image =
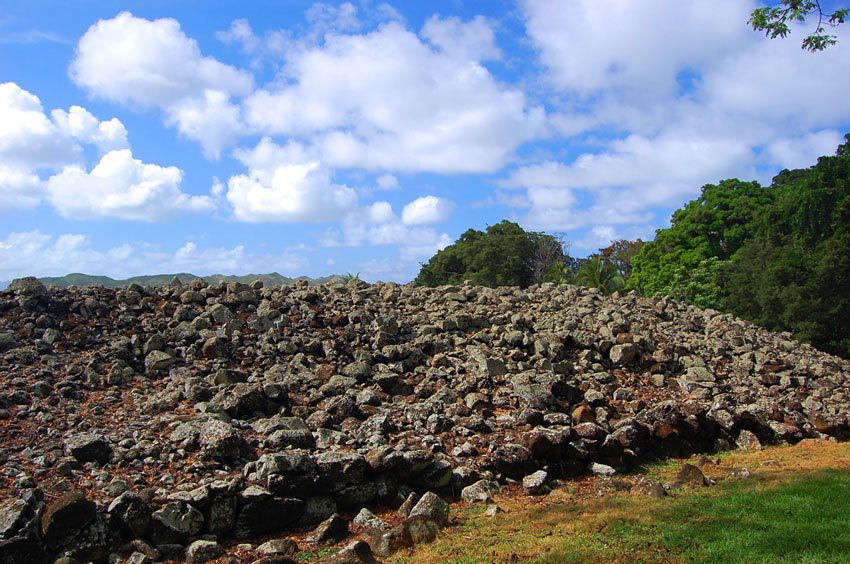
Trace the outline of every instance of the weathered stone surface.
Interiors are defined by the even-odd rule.
[[[75,536],[67,550],[76,560],[84,562],[101,562],[106,560],[119,541],[119,536],[108,515],[99,512],[94,519]]]
[[[69,542],[97,516],[97,510],[94,503],[86,499],[85,494],[79,491],[73,491],[65,494],[48,506],[41,519],[41,527],[45,543],[50,549],[56,549],[65,545]]]
[[[525,493],[530,496],[544,495],[550,491],[549,487],[547,486],[548,474],[545,470],[540,470],[522,478],[522,486]]]
[[[190,505],[205,518],[199,533],[166,537],[168,549],[151,559],[184,558],[182,543],[213,533],[225,547],[238,528],[243,535],[265,534],[267,522],[283,528],[311,526],[332,514],[379,505],[397,507],[407,516],[415,503],[410,491],[458,492],[482,479],[517,482],[545,467],[553,479],[595,471],[628,472],[646,459],[821,437],[850,438],[850,364],[783,336],[769,333],[734,317],[692,307],[671,299],[602,293],[566,285],[541,284],[526,288],[481,288],[465,284],[436,288],[355,282],[313,287],[301,282],[289,286],[208,284],[202,281],[156,288],[136,286],[115,290],[100,287],[0,292],[0,335],[14,347],[0,353],[0,374],[8,385],[0,396],[0,417],[14,428],[0,447],[0,469],[13,490],[31,492],[26,502],[37,512],[41,499],[54,500],[69,483],[85,485],[102,508],[119,495],[108,522],[123,535],[152,538],[146,514],[171,503]],[[21,505],[0,513],[0,536],[21,537]],[[72,445],[77,435],[106,434],[93,455]],[[300,500],[284,513],[273,507],[282,499]],[[98,539],[104,522],[100,520],[88,530]],[[139,498],[120,497],[134,488]]]
[[[64,445],[65,453],[73,457],[78,461],[82,463],[89,462],[97,462],[101,464],[107,463],[110,459],[112,455],[112,448],[103,436],[97,433],[79,433],[70,435],[65,438]]]
[[[690,486],[691,487],[699,487],[708,486],[709,482],[701,470],[697,466],[687,463],[683,464],[672,483],[674,487]]]
[[[250,538],[281,531],[299,520],[304,510],[304,503],[298,498],[283,498],[269,497],[269,498],[248,503],[239,511],[235,525],[235,537],[240,538]]]
[[[348,522],[338,514],[335,513],[317,526],[307,537],[308,542],[315,544],[322,544],[341,541],[347,537],[349,531]]]
[[[25,534],[21,534],[30,522],[35,519],[35,512],[31,506],[25,500],[17,498],[10,498],[0,502],[0,539],[8,539],[18,536],[26,536]]]
[[[137,495],[131,492],[124,492],[112,501],[108,507],[108,513],[114,516],[123,526],[129,535],[133,537],[140,537],[144,536],[149,526],[152,512],[149,506]]]
[[[0,353],[4,353],[18,347],[18,341],[14,334],[9,332],[0,332]]]
[[[377,516],[366,508],[362,508],[352,520],[353,524],[384,531],[389,528],[386,522]]]
[[[209,457],[233,461],[239,458],[243,452],[247,451],[247,444],[241,434],[228,423],[217,419],[210,419],[201,428],[199,436],[199,445],[202,453]]]
[[[190,505],[184,502],[172,502],[166,504],[152,514],[150,525],[151,538],[158,544],[182,544],[189,537],[200,533],[204,525],[204,518],[202,513]]]
[[[403,548],[407,548],[418,544],[430,542],[437,538],[441,525],[437,522],[419,514],[404,520],[391,530],[383,533],[375,532],[367,541],[373,553],[383,558]]]
[[[411,518],[419,516],[427,518],[444,526],[448,523],[449,513],[449,505],[440,497],[432,492],[426,492],[411,510],[409,516]]]
[[[36,277],[29,276],[12,280],[6,290],[10,291],[22,296],[36,297],[44,295],[47,291],[45,287]]]
[[[614,345],[609,352],[609,358],[615,366],[626,366],[632,363],[637,358],[639,351],[637,347],[632,343]]]
[[[603,464],[594,462],[589,465],[590,472],[595,475],[605,477],[610,477],[616,474],[616,469],[608,465]]]
[[[294,540],[287,538],[282,539],[273,539],[266,542],[257,547],[257,553],[263,555],[269,555],[286,557],[290,558],[294,558],[299,551],[299,546]]]
[[[164,351],[158,350],[152,350],[145,358],[145,362],[144,363],[146,371],[150,374],[156,374],[166,372],[177,363],[177,359],[172,355]]]
[[[216,542],[205,540],[196,540],[189,545],[186,550],[186,562],[190,564],[201,564],[220,557],[225,554],[223,547]]]
[[[492,503],[492,495],[499,491],[500,487],[498,482],[490,480],[479,480],[473,484],[462,489],[461,494],[461,498],[468,503],[473,503],[477,502],[484,503]]]
[[[738,432],[738,436],[735,441],[736,446],[740,449],[745,450],[759,450],[762,448],[762,444],[756,435],[751,431],[744,429]]]

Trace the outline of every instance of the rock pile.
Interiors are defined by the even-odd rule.
[[[220,556],[228,539],[257,539],[293,528],[313,529],[312,542],[346,537],[349,517],[361,510],[360,522],[381,521],[363,508],[381,506],[418,508],[395,528],[373,526],[373,550],[386,552],[412,539],[431,538],[448,517],[442,501],[485,479],[467,497],[487,501],[500,483],[522,482],[530,494],[547,491],[547,481],[583,473],[624,471],[652,458],[828,436],[844,439],[850,432],[849,363],[727,315],[696,309],[670,299],[643,299],[631,294],[607,297],[591,289],[545,284],[527,289],[460,286],[431,289],[361,281],[314,287],[299,284],[272,288],[234,283],[211,286],[199,278],[187,286],[57,289],[23,278],[0,294],[0,492],[0,561],[37,561],[62,555],[98,562],[117,552],[137,563],[175,557],[198,561]]]

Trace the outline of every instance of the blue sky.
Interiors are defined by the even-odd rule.
[[[800,50],[804,27],[784,40],[768,40],[746,26],[750,11],[760,4],[743,0],[675,0],[469,1],[320,3],[295,1],[204,2],[147,0],[143,2],[6,1],[0,11],[0,281],[24,275],[59,275],[74,271],[121,277],[183,270],[199,274],[277,271],[290,276],[357,272],[366,280],[410,281],[423,261],[467,230],[511,219],[528,229],[563,234],[575,256],[583,256],[617,238],[651,238],[675,209],[698,195],[702,185],[731,177],[767,181],[781,169],[810,166],[819,155],[833,153],[850,124],[850,39],[840,27],[838,45],[816,55]]]

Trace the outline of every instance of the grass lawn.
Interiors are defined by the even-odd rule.
[[[562,488],[543,498],[531,499],[519,495],[496,499],[506,511],[494,518],[486,518],[480,506],[460,508],[456,524],[435,542],[393,557],[394,562],[455,562],[460,563],[525,561],[542,562],[850,562],[850,444],[805,441],[798,446],[766,449],[760,452],[724,454],[717,463],[702,467],[707,475],[722,479],[734,467],[747,467],[753,475],[747,479],[725,479],[713,487],[694,490],[676,490],[665,498],[651,498],[629,493],[611,494],[601,498]],[[646,469],[649,476],[668,481],[681,462],[669,462]]]

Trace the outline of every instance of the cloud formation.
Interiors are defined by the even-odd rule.
[[[228,181],[227,199],[232,206],[236,219],[248,222],[326,222],[340,219],[357,206],[358,199],[353,189],[333,182],[330,171],[324,167],[300,145],[292,144],[282,147],[265,137],[254,149],[237,151],[236,156],[248,169],[248,173],[232,176]]]
[[[191,196],[181,191],[182,171],[176,167],[162,167],[135,159],[129,149],[108,152],[90,172],[76,165],[67,167],[62,172],[51,177],[47,182],[48,199],[61,216],[74,219],[117,219],[153,222],[163,221],[185,212],[210,212],[216,208],[213,200],[207,196]]]
[[[180,133],[201,143],[208,157],[218,158],[222,149],[235,140],[241,128],[238,117],[239,108],[230,102],[231,97],[247,95],[254,87],[251,73],[222,63],[214,58],[203,55],[196,41],[186,36],[177,20],[170,18],[151,20],[136,17],[129,12],[122,12],[116,17],[99,21],[92,25],[79,41],[70,69],[72,80],[95,97],[123,104],[159,108],[165,112],[168,123],[176,125]]]
[[[509,161],[518,146],[542,133],[545,113],[538,107],[530,107],[522,90],[499,83],[481,62],[498,54],[490,27],[482,18],[465,23],[453,18],[445,20],[434,17],[427,23],[421,37],[395,22],[385,23],[369,34],[327,34],[322,45],[293,47],[288,54],[283,72],[286,80],[275,86],[259,89],[244,101],[246,117],[249,127],[264,134],[299,137],[316,146],[327,166],[391,171],[470,172],[493,172]]]
[[[38,97],[11,82],[0,84],[0,211],[37,207],[44,195],[44,188],[40,173],[82,162],[84,144],[96,145],[101,153],[127,147],[127,132],[123,124],[115,118],[105,121],[100,121],[84,108],[75,105],[66,110],[54,109],[48,118]]]
[[[560,137],[582,149],[576,156],[562,160],[544,157],[514,169],[500,185],[511,190],[512,205],[524,208],[523,224],[536,229],[563,230],[591,229],[587,241],[617,225],[640,231],[663,221],[654,211],[669,210],[698,195],[701,186],[730,176],[769,182],[771,171],[811,165],[818,154],[830,154],[841,139],[833,124],[850,121],[850,85],[833,77],[850,72],[850,44],[844,38],[833,48],[815,56],[801,50],[795,41],[767,40],[744,25],[755,3],[727,0],[709,3],[664,0],[648,4],[598,0],[580,0],[569,5],[538,0],[523,1],[527,32],[537,50],[555,110],[550,115],[550,126]]]

